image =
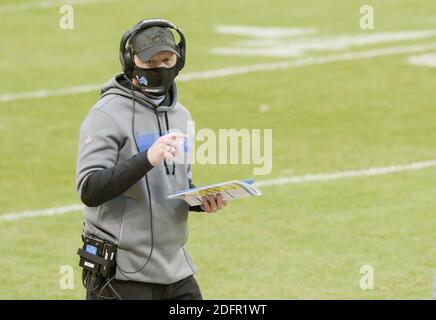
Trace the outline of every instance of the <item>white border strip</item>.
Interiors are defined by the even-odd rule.
[[[253,65],[227,68],[198,72],[193,72],[182,75],[178,78],[178,81],[188,81],[204,79],[210,79],[245,74],[253,72],[268,71],[302,67],[312,65],[320,65],[334,62],[367,59],[383,56],[387,56],[401,54],[423,52],[430,50],[436,49],[436,43],[424,45],[417,45],[377,49],[365,51],[351,52],[308,58],[299,59],[274,63],[257,64]],[[25,99],[31,99],[82,93],[92,92],[100,89],[104,84],[91,84],[89,85],[77,86],[58,89],[46,90],[40,90],[31,92],[27,92],[4,94],[0,94],[0,102],[7,102]]]
[[[255,183],[255,187],[262,187],[289,184],[298,184],[312,182],[318,182],[360,177],[384,175],[406,171],[411,171],[420,170],[432,167],[436,167],[436,160],[428,160],[430,161],[416,162],[408,164],[369,168],[370,169],[344,171],[340,172],[317,174],[310,174],[301,176],[289,177],[281,177],[281,178],[259,181]],[[16,213],[9,213],[0,215],[0,221],[12,221],[27,218],[33,218],[41,216],[47,216],[62,215],[68,213],[75,212],[83,210],[84,206],[76,204],[66,206],[33,211],[27,211]]]

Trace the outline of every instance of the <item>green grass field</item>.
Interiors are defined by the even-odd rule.
[[[430,299],[436,263],[436,183],[436,166],[425,169],[377,176],[262,187],[263,197],[233,202],[217,215],[191,213],[189,249],[199,269],[197,277],[206,299]],[[404,164],[436,159],[436,69],[408,64],[407,60],[413,53],[402,53],[366,59],[343,61],[276,70],[268,70],[205,80],[179,82],[179,100],[189,108],[196,122],[196,128],[273,128],[273,169],[270,175],[253,177],[258,180]],[[30,2],[3,0],[0,4],[0,33],[3,43],[0,50],[0,95],[102,83],[120,71],[117,50],[122,33],[142,18],[163,17],[180,26],[187,37],[188,47],[187,65],[182,74],[194,72],[385,48],[436,43],[435,37],[369,44],[348,49],[307,52],[302,57],[222,56],[210,53],[213,47],[228,47],[245,37],[215,33],[217,25],[236,25],[293,28],[317,28],[316,36],[365,35],[381,32],[436,30],[436,1],[379,0],[367,1],[323,0],[223,1],[177,0],[162,2],[131,0],[74,5],[75,29],[67,31],[59,28],[59,6],[2,13],[1,6]],[[98,98],[98,91],[0,102],[0,215],[81,203],[75,191],[75,171],[78,131],[82,120]],[[78,211],[60,215],[0,221],[0,299],[84,299],[76,250],[81,244],[82,214]],[[253,165],[195,165],[194,182],[198,185],[252,176]],[[359,28],[359,9],[362,4],[372,4],[375,11],[375,30],[365,32]],[[75,269],[74,290],[60,290],[60,267],[70,264]],[[374,290],[362,290],[359,285],[361,265],[371,265],[374,269]],[[259,105],[271,106],[267,112],[260,112]],[[434,48],[416,54],[436,52]]]

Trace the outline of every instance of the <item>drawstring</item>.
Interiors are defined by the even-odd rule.
[[[158,124],[159,130],[159,135],[162,136],[163,134],[161,126],[159,119],[158,113],[155,109],[155,113]],[[166,160],[167,159],[162,160],[164,161],[164,165],[166,170],[167,175],[169,175],[170,174]]]
[[[166,124],[167,130],[168,131],[169,131],[169,127],[168,120],[167,111],[164,112]]]
[[[169,124],[167,112],[166,110],[164,114],[165,116],[166,125],[167,129],[167,133],[168,133],[170,129],[169,128]],[[173,176],[175,173],[175,163],[173,160],[172,172]]]

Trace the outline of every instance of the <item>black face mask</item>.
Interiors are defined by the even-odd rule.
[[[178,64],[171,68],[167,68],[163,67],[146,69],[135,66],[133,71],[133,75],[138,82],[138,84],[143,91],[151,95],[158,96],[166,95],[179,71]]]

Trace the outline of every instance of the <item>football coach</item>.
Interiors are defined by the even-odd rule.
[[[220,195],[203,199],[202,206],[191,207],[182,200],[170,199],[166,197],[179,190],[193,187],[190,163],[177,163],[173,160],[181,151],[191,116],[188,110],[178,102],[175,78],[184,67],[186,55],[186,45],[183,33],[174,24],[162,19],[141,20],[124,34],[120,43],[119,58],[124,72],[113,77],[102,89],[100,98],[87,115],[80,128],[76,177],[77,191],[84,205],[84,238],[93,237],[117,245],[114,272],[102,279],[84,276],[84,284],[87,289],[86,299],[203,299],[194,275],[197,269],[185,247],[188,237],[188,211],[216,212],[226,204]],[[180,40],[177,44],[174,38],[177,34]]]

